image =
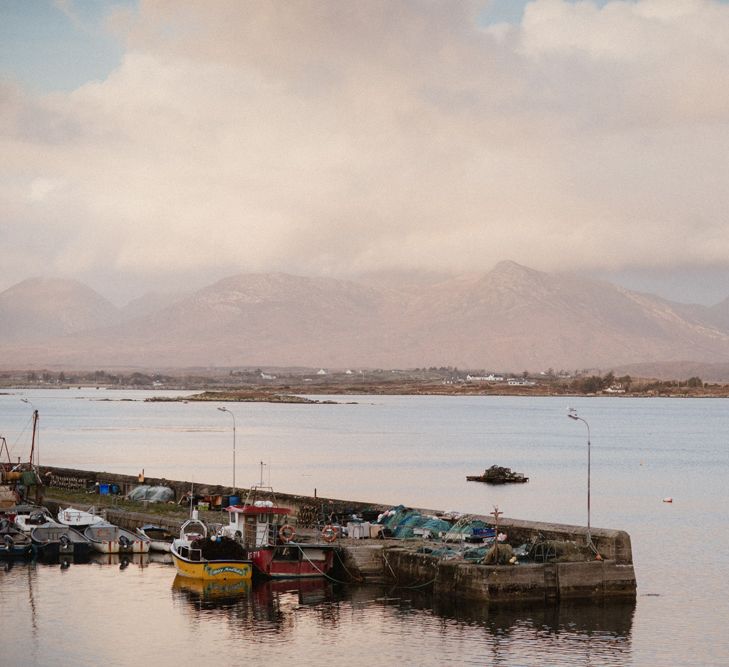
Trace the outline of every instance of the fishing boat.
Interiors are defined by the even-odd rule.
[[[332,526],[325,526],[320,535],[320,542],[296,541],[296,531],[291,522],[291,508],[279,506],[271,487],[255,485],[251,489],[243,505],[236,505],[226,508],[229,514],[229,524],[223,528],[223,533],[239,541],[248,552],[257,572],[271,578],[326,577],[334,565],[334,555],[337,548],[334,543],[338,535],[337,529]],[[274,500],[258,499],[262,494]]]
[[[141,536],[145,537],[150,540],[150,548],[152,551],[165,552],[170,552],[172,542],[176,536],[173,532],[162,526],[151,524],[147,524],[136,529],[136,533]]]
[[[253,572],[252,563],[242,545],[229,537],[215,535],[209,536],[207,526],[199,520],[196,509],[191,518],[183,523],[180,530],[180,536],[173,541],[170,552],[178,574],[192,579],[217,581],[234,580],[251,580]]]
[[[71,557],[76,561],[88,560],[92,551],[92,544],[86,536],[75,530],[54,522],[34,527],[30,534],[34,550],[38,558],[43,560],[54,561],[62,557]]]
[[[39,472],[40,465],[38,451],[35,445],[39,418],[38,410],[34,410],[32,417],[32,433],[30,453],[28,461],[21,463],[19,459],[16,463],[12,463],[6,439],[0,435],[0,511],[6,512],[10,508],[20,502],[34,502],[39,505],[42,501],[44,487]],[[27,399],[22,398],[23,402],[30,403]]]
[[[109,523],[104,522],[88,526],[84,531],[84,536],[88,538],[96,551],[105,554],[134,554],[149,553],[151,540]]]
[[[16,529],[9,520],[4,519],[0,521],[0,558],[4,559],[25,558],[30,557],[32,553],[32,545],[31,538],[27,535]]]
[[[105,519],[101,516],[97,514],[94,507],[89,508],[89,510],[85,511],[71,507],[59,509],[57,516],[58,522],[66,526],[82,530],[89,526],[99,524],[106,523]]]

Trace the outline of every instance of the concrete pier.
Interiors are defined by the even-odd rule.
[[[636,580],[632,564],[620,564],[611,560],[597,560],[586,562],[574,562],[534,563],[495,566],[470,563],[458,560],[441,560],[429,555],[416,553],[400,547],[385,550],[383,555],[387,562],[387,569],[392,572],[398,585],[405,586],[428,585],[436,595],[490,603],[499,602],[555,601],[577,599],[632,598],[636,593]]]
[[[625,531],[591,528],[590,537],[599,557],[584,548],[588,537],[586,527],[503,518],[499,518],[499,531],[507,534],[511,545],[553,541],[583,546],[582,555],[544,557],[546,561],[499,565],[488,565],[457,559],[444,559],[417,551],[420,545],[439,546],[439,542],[384,539],[340,539],[337,543],[342,549],[342,576],[357,582],[386,582],[397,586],[422,588],[445,600],[466,600],[483,603],[542,602],[634,598],[637,590],[630,537]],[[298,518],[309,517],[297,524],[297,533],[304,538],[309,534],[314,540],[318,535],[315,530],[306,526],[313,509],[320,515],[358,511],[382,511],[389,508],[385,505],[276,493],[280,503],[291,508]],[[51,485],[47,490],[49,508],[56,509],[60,501],[53,501],[53,481],[61,488],[87,489],[97,483],[117,483],[125,494],[141,482],[130,476],[45,467],[42,472]],[[108,520],[127,529],[133,529],[147,523],[155,523],[176,531],[187,516],[183,513],[166,515],[130,511],[116,506],[107,495],[101,504]],[[189,491],[190,483],[146,478],[144,483],[167,486],[175,490],[176,500]],[[233,489],[219,486],[196,484],[196,488],[212,494],[233,494]],[[224,513],[217,511],[200,513],[208,522],[222,522]],[[89,495],[88,504],[99,504],[100,496]],[[490,524],[491,516],[472,516]]]

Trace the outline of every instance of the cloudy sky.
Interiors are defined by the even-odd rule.
[[[282,270],[300,274],[345,277],[381,270],[485,271],[507,258],[541,270],[576,270],[677,299],[713,303],[729,294],[729,4],[718,0],[495,1],[299,0],[138,0],[1,0],[0,19],[0,290],[35,274],[78,278],[120,303],[146,290],[198,286],[236,272]]]

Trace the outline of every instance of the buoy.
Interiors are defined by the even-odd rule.
[[[663,501],[665,503],[672,503],[673,501],[672,497],[666,497],[668,498],[664,498]]]

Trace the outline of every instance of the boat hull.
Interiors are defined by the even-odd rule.
[[[70,527],[82,530],[89,526],[105,523],[104,517],[92,513],[76,509],[72,507],[69,507],[64,509],[60,509],[57,515],[57,519],[60,524]]]
[[[87,527],[83,534],[91,541],[93,549],[104,554],[141,554],[148,553],[150,549],[150,542],[148,539],[112,525],[97,525]]]
[[[169,553],[174,535],[162,527],[156,526],[147,525],[136,529],[137,534],[146,538],[150,541],[150,550],[152,551]]]
[[[12,546],[4,545],[0,544],[0,559],[4,559],[8,560],[13,559],[21,559],[30,558],[32,554],[32,544],[28,543],[28,544],[22,543],[24,544],[16,544]]]
[[[61,525],[46,525],[37,527],[30,533],[36,555],[40,559],[46,561],[55,561],[61,558],[72,558],[79,563],[89,559],[92,551],[91,542],[83,535],[77,531]]]
[[[192,579],[207,581],[246,580],[252,579],[253,571],[253,565],[251,561],[241,560],[200,560],[194,561],[184,557],[173,546],[170,552],[177,572],[180,576]]]
[[[257,571],[264,576],[272,578],[299,578],[326,577],[333,566],[335,546],[327,545],[289,543],[285,545],[259,549],[249,554]]]

